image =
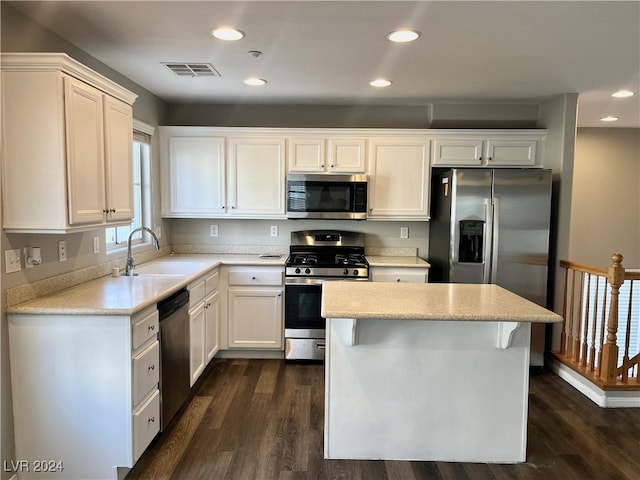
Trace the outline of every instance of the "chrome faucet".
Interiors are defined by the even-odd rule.
[[[125,276],[134,276],[135,265],[132,254],[132,247],[131,242],[133,234],[138,231],[146,231],[151,235],[154,247],[155,247],[156,251],[160,250],[159,240],[155,234],[150,228],[144,227],[138,227],[130,232],[127,242],[127,256],[126,265]]]

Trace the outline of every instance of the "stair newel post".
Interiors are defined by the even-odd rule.
[[[618,353],[617,340],[618,318],[618,310],[619,290],[624,281],[625,270],[622,266],[623,255],[617,253],[612,256],[613,263],[608,270],[608,280],[611,285],[611,296],[609,313],[607,325],[607,335],[602,352],[602,364],[601,377],[608,383],[615,383],[617,375],[617,363]]]

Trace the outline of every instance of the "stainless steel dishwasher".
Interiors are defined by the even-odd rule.
[[[160,390],[161,394],[161,430],[165,429],[189,395],[190,389],[190,338],[188,309],[189,297],[189,292],[184,289],[158,303],[160,330],[161,360]]]

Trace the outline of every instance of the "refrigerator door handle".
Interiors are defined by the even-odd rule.
[[[499,237],[500,213],[500,202],[499,198],[493,198],[493,203],[492,235],[492,241],[491,270],[490,283],[497,284],[498,257]]]
[[[484,198],[485,214],[485,229],[484,236],[485,236],[483,248],[483,268],[482,283],[487,284],[490,280],[491,255],[493,214],[492,213],[492,202],[491,198]]]

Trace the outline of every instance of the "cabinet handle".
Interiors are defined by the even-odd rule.
[[[148,366],[148,371],[153,371],[155,370],[155,366],[156,365],[152,364]]]
[[[110,212],[112,213],[116,213],[116,209],[111,209]]]
[[[106,214],[110,213],[109,212],[108,209],[103,209],[103,213]]]
[[[256,278],[255,276],[254,276],[252,276],[252,280],[254,280],[255,282]]]
[[[321,168],[324,168],[326,166],[323,164],[321,164]]]
[[[400,278],[397,278],[396,282],[399,282],[397,283],[401,282]]]
[[[336,167],[332,164],[331,163],[330,168],[333,168]]]
[[[154,331],[155,329],[155,325],[149,325],[148,327],[148,331]]]
[[[491,161],[492,159],[492,157],[488,157],[488,161]]]
[[[148,418],[148,423],[154,423],[155,421],[155,417],[153,416]]]

